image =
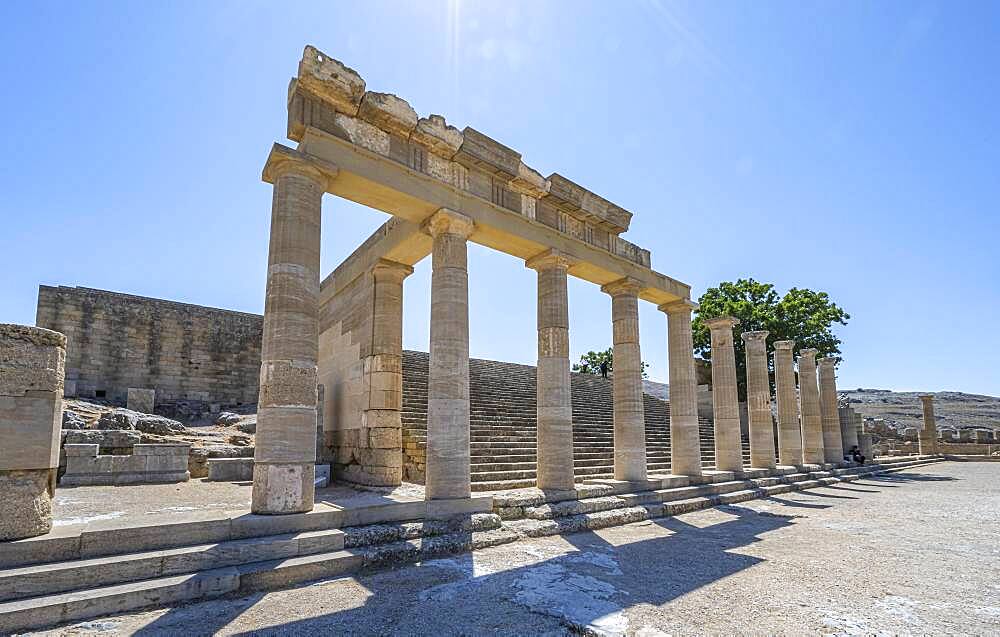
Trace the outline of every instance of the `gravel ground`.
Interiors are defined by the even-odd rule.
[[[519,542],[466,555],[269,593],[96,620],[45,634],[256,635],[464,634],[557,635],[586,632],[643,636],[705,634],[1000,634],[1000,463],[955,463],[951,462],[845,484],[593,532]]]

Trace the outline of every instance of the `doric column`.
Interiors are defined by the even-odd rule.
[[[467,267],[467,240],[473,229],[473,221],[462,214],[442,208],[425,223],[425,229],[433,238],[430,334],[430,359],[428,377],[428,401],[426,459],[426,499],[468,498],[471,494],[470,449],[468,274]]]
[[[536,389],[537,395],[537,486],[542,489],[567,490],[574,488],[574,472],[571,383],[570,376],[567,272],[573,261],[556,250],[548,250],[527,261],[526,266],[537,271],[537,323],[538,353]]]
[[[262,358],[251,511],[260,514],[283,514],[309,511],[313,509],[317,418],[318,299],[319,289],[321,202],[327,183],[325,175],[304,160],[271,154],[264,178],[273,183],[273,195],[262,349]]]
[[[414,271],[410,266],[382,258],[372,269],[374,291],[371,351],[364,364],[367,404],[363,411],[360,461],[356,468],[359,473],[348,477],[364,484],[383,486],[396,486],[402,483],[402,336],[403,280]]]
[[[924,455],[937,454],[937,433],[933,402],[933,395],[920,395],[919,397],[922,403],[923,415],[923,425],[918,433],[919,454]]]
[[[733,337],[733,329],[739,322],[731,317],[720,317],[704,321],[711,333],[711,363],[716,469],[724,471],[742,471],[742,447],[740,431],[739,405]]]
[[[813,349],[804,349],[799,351],[798,366],[799,394],[802,435],[803,461],[807,464],[825,464],[825,457],[822,423],[820,408],[815,357],[817,350]]]
[[[60,437],[64,383],[66,337],[60,333],[41,328],[0,323],[0,541],[16,540],[45,534],[52,529],[52,498],[54,494],[60,455]]]
[[[668,344],[671,462],[671,473],[677,475],[698,476],[702,475],[697,407],[697,383],[694,364],[691,313],[696,306],[688,300],[681,300],[659,306],[660,310],[666,312],[668,319]]]
[[[600,289],[612,297],[613,347],[613,402],[614,424],[614,478],[620,480],[641,481],[647,478],[641,359],[638,323],[638,294],[643,286],[637,281],[627,277],[605,285]]]
[[[749,418],[751,468],[772,468],[776,467],[770,387],[768,375],[766,340],[769,331],[751,331],[742,334],[746,352],[748,414]]]
[[[825,462],[834,463],[843,462],[844,457],[843,443],[837,409],[837,393],[835,377],[835,359],[827,357],[818,360],[819,378],[819,391]]]
[[[859,435],[855,418],[855,413],[853,409],[849,407],[838,407],[838,417],[842,442],[842,448],[846,456],[852,448],[859,445]]]
[[[801,465],[803,461],[802,446],[802,433],[800,428],[798,404],[796,398],[796,388],[793,364],[793,349],[795,341],[791,340],[774,341],[774,362],[778,423],[778,452],[779,460],[782,465],[794,466]]]

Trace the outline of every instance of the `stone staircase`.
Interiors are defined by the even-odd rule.
[[[520,539],[601,528],[848,481],[874,473],[893,472],[940,461],[938,457],[881,458],[878,464],[861,467],[759,470],[752,479],[735,479],[729,472],[711,472],[693,484],[685,476],[665,476],[642,483],[595,479],[566,492],[545,492],[532,488],[497,493],[461,514],[457,510],[441,518],[429,518],[411,501],[376,510],[321,511],[283,516],[240,515],[229,518],[195,519],[163,525],[138,526],[70,533],[65,531],[27,540],[0,543],[0,634],[9,634],[152,607],[163,607],[198,600],[281,588],[372,568],[401,564],[513,542]]]
[[[533,366],[477,359],[470,359],[470,409],[472,487],[475,492],[535,486],[536,473],[536,372]],[[578,480],[613,477],[613,401],[612,382],[594,375],[573,373],[571,377],[575,474]],[[402,412],[405,476],[410,481],[423,482],[423,460],[426,443],[428,353],[406,350],[403,354],[403,408]],[[644,402],[647,466],[650,473],[670,473],[669,403],[645,393]],[[701,454],[703,467],[714,467],[714,433],[711,421],[700,419]],[[749,462],[748,442],[744,440],[744,459]]]

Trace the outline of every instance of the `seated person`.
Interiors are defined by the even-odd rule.
[[[863,465],[865,461],[865,456],[862,455],[858,446],[854,445],[851,449],[849,453],[850,457],[853,461]]]

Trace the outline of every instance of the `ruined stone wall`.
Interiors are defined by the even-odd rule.
[[[229,404],[253,403],[257,401],[261,354],[262,316],[80,287],[40,286],[36,319],[37,326],[61,332],[67,336],[66,375],[67,394],[83,397],[103,397],[124,403],[129,387],[156,389],[156,403],[178,400],[199,400]]]

